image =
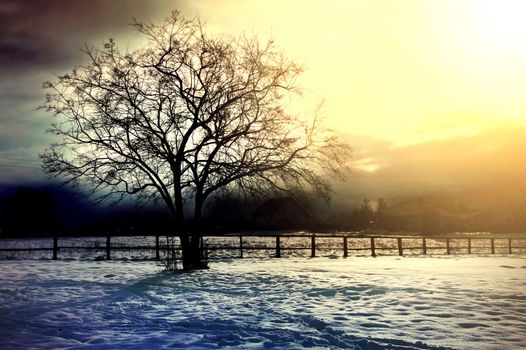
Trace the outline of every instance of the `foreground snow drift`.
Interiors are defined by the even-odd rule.
[[[162,272],[162,267],[150,262],[0,261],[0,343],[2,348],[190,348],[201,349],[222,347],[239,348],[273,348],[420,349],[447,347],[462,349],[517,349],[526,347],[523,337],[526,332],[526,259],[517,257],[477,258],[470,257],[438,258],[359,257],[346,259],[243,259],[212,263],[211,270],[184,274]]]

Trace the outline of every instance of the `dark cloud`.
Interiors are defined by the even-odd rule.
[[[186,10],[183,0],[160,0],[156,1],[142,0],[0,0],[0,183],[30,181],[42,178],[38,156],[53,140],[44,132],[51,119],[35,109],[43,103],[44,93],[41,88],[42,81],[53,79],[53,74],[69,71],[74,66],[83,62],[84,56],[80,50],[86,44],[96,45],[109,38],[123,39],[118,42],[125,44],[133,30],[129,25],[134,17],[143,20],[155,21],[165,16],[173,9]]]
[[[41,68],[53,68],[60,67],[75,60],[80,56],[79,49],[86,42],[114,36],[129,29],[132,17],[137,17],[142,19],[155,18],[166,13],[171,8],[182,7],[181,2],[134,0],[85,0],[81,1],[59,0],[0,0],[0,64],[7,72],[11,71],[30,70]]]

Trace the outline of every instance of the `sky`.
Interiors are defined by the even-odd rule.
[[[526,29],[526,2],[519,0],[416,0],[322,1],[279,0],[253,1],[233,0],[157,1],[136,0],[90,1],[43,0],[21,1],[0,0],[0,184],[45,181],[37,156],[54,140],[43,132],[52,118],[36,108],[43,100],[42,82],[53,78],[53,74],[65,73],[84,60],[80,50],[85,43],[95,45],[112,36],[120,47],[134,47],[141,40],[129,25],[132,17],[156,22],[175,8],[188,17],[197,16],[204,20],[210,33],[227,37],[243,34],[256,35],[262,40],[273,39],[288,56],[303,64],[307,69],[297,83],[303,88],[303,111],[309,115],[320,101],[324,101],[323,113],[326,123],[353,147],[352,170],[345,184],[336,184],[336,190],[342,197],[380,196],[395,197],[404,193],[417,194],[448,191],[479,193],[487,190],[526,193],[521,181],[526,172]]]

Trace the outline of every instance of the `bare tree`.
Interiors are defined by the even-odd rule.
[[[321,127],[316,115],[308,122],[286,111],[288,96],[299,93],[295,81],[303,68],[285,57],[272,41],[262,44],[255,38],[219,38],[208,35],[199,19],[187,20],[175,12],[159,25],[135,21],[135,28],[147,39],[142,48],[131,52],[121,52],[111,38],[101,49],[85,48],[89,62],[45,85],[50,91],[43,107],[59,117],[48,131],[59,137],[60,142],[51,146],[42,156],[45,169],[49,174],[86,187],[100,201],[110,198],[118,200],[131,195],[142,201],[159,200],[165,203],[174,221],[174,233],[180,237],[184,269],[204,268],[199,247],[201,235],[199,228],[203,204],[211,195],[220,190],[233,189],[249,194],[273,188],[281,190],[310,186],[318,195],[327,196],[330,190],[326,175],[341,178],[351,149],[331,132]],[[185,227],[185,206],[193,206],[195,227]]]

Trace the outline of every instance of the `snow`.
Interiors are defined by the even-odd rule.
[[[275,348],[280,349],[323,348],[365,349],[522,349],[526,347],[526,258],[518,256],[476,257],[471,256],[429,257],[354,257],[343,259],[293,257],[284,259],[245,258],[212,262],[211,270],[188,273],[164,272],[161,265],[153,261],[9,260],[0,261],[0,349],[36,348],[108,349],[175,348],[205,349],[214,348],[249,349]]]

